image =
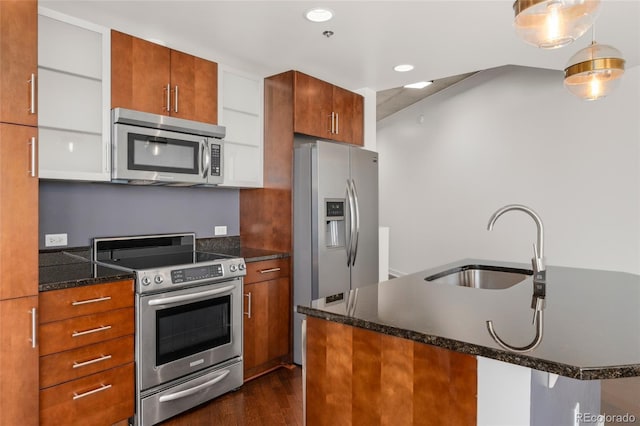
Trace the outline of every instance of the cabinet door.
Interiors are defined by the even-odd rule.
[[[31,311],[38,308],[38,296],[29,297],[0,301],[0,364],[0,425],[18,424],[38,426],[38,348],[32,344],[35,317]]]
[[[314,136],[321,138],[334,138],[331,132],[332,124],[332,85],[323,81],[302,73],[295,72],[294,107],[294,132]]]
[[[34,295],[38,295],[38,177],[34,169],[37,165],[36,156],[36,142],[37,128],[6,124],[0,124],[0,194],[0,299],[6,299]]]
[[[177,117],[191,120],[216,124],[218,108],[217,102],[218,88],[218,67],[216,63],[177,51],[171,50],[171,115]]]
[[[244,349],[243,351],[245,378],[253,376],[280,364],[281,358],[287,356],[289,352],[289,329],[290,315],[289,282],[288,277],[251,284],[245,286]]]
[[[117,31],[111,31],[111,96],[112,108],[120,107],[157,114],[168,114],[170,99],[170,94],[167,90],[170,83],[170,49]]]
[[[37,48],[37,0],[24,0],[6,1],[2,0],[0,4],[0,121],[4,122],[34,126],[37,126],[36,105],[36,98]]]
[[[334,86],[333,89],[333,110],[335,114],[334,134],[333,139],[340,141],[362,146],[364,144],[363,131],[364,109],[363,97],[353,92]]]

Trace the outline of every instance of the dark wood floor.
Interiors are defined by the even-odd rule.
[[[245,383],[238,391],[232,392],[162,423],[162,426],[207,426],[211,425],[230,426],[250,426],[303,425],[302,406],[302,379],[300,366],[290,368],[281,368],[266,375]]]

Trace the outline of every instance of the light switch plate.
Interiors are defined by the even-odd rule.
[[[222,236],[227,235],[227,226],[215,226],[214,231],[214,235],[217,236]]]
[[[68,242],[67,235],[66,233],[62,233],[60,234],[45,234],[45,247],[47,247],[66,246]]]

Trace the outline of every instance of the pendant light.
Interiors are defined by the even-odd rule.
[[[526,42],[539,48],[552,49],[564,46],[572,42],[586,32],[593,23],[600,5],[600,0],[516,0],[513,5],[515,14],[514,25],[517,35]]]
[[[564,86],[574,95],[585,100],[596,100],[605,97],[618,85],[620,78],[624,74],[625,62],[620,51],[612,46],[599,44],[595,40],[595,29],[591,45],[579,51],[570,58],[565,69]]]

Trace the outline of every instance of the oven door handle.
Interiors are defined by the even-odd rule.
[[[162,298],[149,300],[148,305],[153,306],[171,304],[188,301],[191,301],[204,298],[210,296],[217,295],[230,292],[236,288],[236,285],[232,285],[210,290],[204,291],[192,294],[173,296]]]
[[[167,402],[193,395],[194,394],[223,380],[230,372],[230,370],[225,370],[223,373],[211,380],[201,384],[188,389],[167,395],[160,396],[158,400],[160,402]]]

